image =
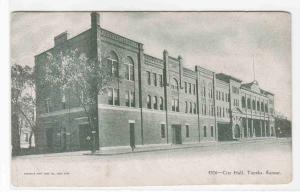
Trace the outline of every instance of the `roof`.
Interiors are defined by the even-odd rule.
[[[230,78],[231,79],[238,82],[242,82],[243,81],[239,79],[229,75],[222,73],[218,73],[217,75],[216,73],[216,78],[220,80],[222,80],[226,82],[229,82]]]

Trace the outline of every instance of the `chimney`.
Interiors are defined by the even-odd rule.
[[[92,29],[93,27],[97,28],[98,24],[100,27],[100,15],[96,12],[92,12],[91,15],[91,25]]]
[[[54,45],[56,46],[61,44],[67,41],[68,39],[68,32],[66,31],[54,37]]]

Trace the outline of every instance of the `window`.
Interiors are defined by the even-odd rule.
[[[214,135],[214,128],[215,127],[211,126],[211,137],[215,136]]]
[[[222,101],[224,101],[224,92],[222,92]]]
[[[184,82],[185,86],[185,93],[187,93],[187,82]]]
[[[109,105],[113,105],[113,90],[114,89],[110,88],[108,90],[108,103]]]
[[[193,84],[193,93],[195,96],[196,92],[196,86],[197,85]]]
[[[190,95],[192,92],[192,89],[191,91],[192,87],[191,83],[189,83],[189,91]]]
[[[151,109],[151,96],[149,94],[147,97],[147,108],[150,109]]]
[[[134,81],[134,63],[131,57],[127,57],[127,59],[125,65],[126,70],[125,73],[125,78],[128,80]]]
[[[165,138],[166,136],[165,124],[161,124],[161,138]]]
[[[27,142],[29,141],[29,134],[28,133],[24,133],[24,141]]]
[[[261,111],[264,112],[264,105],[262,101],[261,104]]]
[[[50,99],[49,98],[45,100],[45,105],[46,113],[49,113],[50,111]]]
[[[113,90],[114,101],[114,105],[119,105],[120,104],[119,101],[119,90],[117,89],[113,89],[114,91]]]
[[[188,113],[188,103],[189,102],[185,101],[185,113]]]
[[[202,81],[201,86],[201,91],[202,97],[206,97],[206,92],[205,83],[206,82]]]
[[[153,85],[156,86],[157,86],[157,77],[156,73],[151,74],[153,75]]]
[[[223,114],[223,117],[225,117],[225,111],[224,106],[222,110]]]
[[[189,137],[190,133],[189,135],[189,125],[186,125],[186,137]]]
[[[189,112],[192,113],[192,102],[190,102],[189,105],[190,105],[190,109]]]
[[[153,97],[154,109],[158,109],[158,103],[157,96],[155,96]]]
[[[268,112],[268,106],[269,105],[265,104],[265,112]]]
[[[179,112],[179,100],[177,99],[175,103],[176,103],[176,112]]]
[[[130,94],[130,105],[131,107],[135,107],[135,92],[131,91]]]
[[[207,137],[207,132],[206,127],[205,125],[203,129],[204,131],[204,137]]]
[[[257,110],[260,111],[260,104],[258,100],[257,103]]]
[[[197,106],[195,102],[194,105],[194,111],[193,109],[195,115],[197,112]]]
[[[244,96],[242,96],[242,108],[246,108],[246,100]]]
[[[163,108],[164,104],[163,101],[164,103],[163,97],[160,97],[160,110],[161,110],[165,109]]]
[[[117,105],[121,104],[119,102],[119,90],[117,89],[112,88],[108,88],[108,104],[113,105]]]
[[[159,83],[160,87],[163,87],[163,79],[161,74],[159,74]]]
[[[255,110],[256,110],[256,104],[254,99],[252,102],[252,109]]]
[[[173,80],[171,86],[172,89],[178,90],[178,83],[177,79],[173,78]]]
[[[114,53],[116,52],[110,52],[110,54],[108,58],[107,59],[108,65],[111,66],[111,74],[117,77],[119,76],[118,65],[118,58],[116,54]]]
[[[125,104],[128,108],[130,105],[130,92],[128,91],[126,91],[125,96]]]
[[[251,109],[251,102],[249,97],[247,100],[247,108],[250,109]]]
[[[148,85],[151,85],[151,74],[148,70],[147,72],[147,79]]]
[[[179,111],[179,100],[177,99],[172,99],[172,111],[180,112]]]

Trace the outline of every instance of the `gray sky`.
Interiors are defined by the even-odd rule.
[[[176,57],[180,54],[183,58],[185,67],[193,69],[196,64],[216,72],[223,72],[241,79],[245,82],[253,81],[253,74],[252,59],[254,54],[256,79],[261,87],[275,94],[275,108],[291,119],[291,36],[290,15],[282,12],[162,12],[114,12],[103,12],[101,16],[101,27],[144,44],[145,53],[162,58],[163,49],[167,49],[170,55]],[[34,66],[34,55],[53,47],[54,36],[66,30],[70,33],[70,38],[90,27],[90,12],[46,12],[42,13],[36,12],[18,13],[11,14],[11,55],[12,61],[22,65]]]

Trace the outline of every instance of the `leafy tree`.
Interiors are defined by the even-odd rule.
[[[60,88],[62,93],[62,100],[65,100],[65,95],[67,91],[72,92],[78,100],[78,104],[83,108],[84,112],[88,118],[89,125],[91,130],[92,140],[93,145],[92,148],[93,153],[98,143],[98,96],[104,93],[106,87],[110,82],[114,80],[114,76],[111,75],[111,67],[101,62],[103,58],[99,60],[94,58],[89,58],[84,54],[79,52],[77,48],[73,50],[61,51],[57,53],[47,53],[47,62],[43,66],[45,74],[43,76],[44,79],[42,80],[45,84],[50,85],[53,89]]]
[[[11,101],[12,123],[11,130],[12,140],[12,144],[13,154],[18,154],[20,151],[20,121],[24,119],[26,123],[31,129],[29,140],[29,146],[31,149],[32,143],[32,138],[36,130],[35,116],[35,85],[33,75],[33,71],[31,67],[27,66],[22,66],[14,63],[11,67]]]

